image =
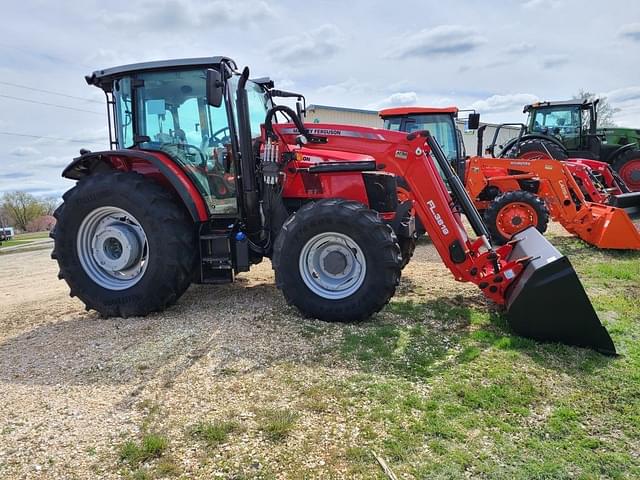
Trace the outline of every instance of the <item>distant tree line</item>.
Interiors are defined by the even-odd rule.
[[[22,231],[37,230],[41,230],[43,225],[47,225],[47,221],[42,221],[42,217],[48,217],[52,215],[60,202],[60,199],[56,197],[37,197],[29,193],[21,191],[8,192],[3,195],[0,205],[0,226],[11,226]]]

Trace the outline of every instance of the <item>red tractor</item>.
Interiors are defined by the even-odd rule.
[[[409,134],[378,129],[302,123],[296,111],[274,104],[274,97],[293,95],[273,89],[270,80],[249,80],[249,70],[238,71],[235,63],[226,56],[143,63],[95,71],[86,81],[104,90],[107,97],[112,150],[99,152],[83,151],[62,173],[78,183],[64,195],[64,203],[56,212],[55,246],[53,254],[70,289],[89,308],[108,316],[133,316],[161,310],[177,301],[192,282],[213,283],[229,282],[265,257],[272,259],[277,285],[288,301],[306,315],[329,321],[358,321],[380,310],[393,296],[401,274],[403,245],[407,257],[414,238],[414,213],[427,230],[443,260],[458,281],[474,282],[489,299],[506,306],[509,323],[517,333],[542,340],[560,341],[614,355],[614,344],[599,320],[570,263],[533,228],[516,235],[511,243],[496,248],[489,242],[486,227],[436,141],[426,130]],[[478,238],[468,238],[460,215],[465,214]],[[275,124],[276,114],[287,116],[289,123]]]

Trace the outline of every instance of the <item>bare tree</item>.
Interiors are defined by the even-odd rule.
[[[19,229],[25,231],[29,222],[44,214],[45,208],[40,200],[26,192],[17,191],[15,192],[8,192],[4,194],[2,201],[2,208],[14,226]]]
[[[49,196],[41,199],[40,202],[43,208],[43,215],[52,215],[61,202],[61,200],[59,197]]]
[[[608,102],[607,97],[602,96],[598,97],[595,93],[590,92],[581,89],[573,98],[576,99],[585,100],[591,102],[598,98],[601,99],[600,100],[597,106],[597,114],[598,118],[597,125],[599,127],[617,127],[613,117],[621,110],[619,108],[615,108]]]

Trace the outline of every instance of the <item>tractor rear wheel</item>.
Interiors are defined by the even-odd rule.
[[[525,191],[511,191],[498,196],[489,205],[484,214],[484,219],[494,243],[501,245],[509,241],[514,234],[534,225],[541,234],[546,231],[549,219],[549,212],[544,202],[535,194]]]
[[[78,297],[90,309],[96,310],[104,316],[139,316],[164,309],[175,302],[185,291],[191,282],[197,247],[194,225],[185,210],[166,189],[138,174],[117,172],[92,175],[82,179],[63,196],[64,202],[55,212],[57,223],[52,236],[55,240],[52,258],[56,259],[60,269],[59,278],[63,278],[70,287],[70,295]]]
[[[541,139],[530,139],[522,141],[518,150],[515,145],[506,152],[505,156],[511,158],[518,158],[529,159],[542,158],[546,159],[551,158],[559,160],[566,160],[568,157],[567,151],[552,141]]]
[[[308,203],[290,217],[284,224],[274,244],[273,267],[275,271],[277,287],[282,291],[288,303],[296,307],[306,315],[330,322],[344,322],[364,320],[380,310],[393,296],[401,274],[402,257],[396,236],[390,226],[384,223],[376,212],[357,202],[338,199],[329,199]]]
[[[618,159],[614,162],[613,166],[614,170],[618,172],[619,175],[627,186],[632,191],[640,191],[640,150],[631,150],[626,152]]]

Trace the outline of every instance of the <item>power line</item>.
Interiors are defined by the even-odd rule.
[[[38,92],[47,93],[64,97],[74,99],[81,100],[87,102],[95,103],[99,104],[103,104],[103,102],[96,100],[88,98],[75,96],[63,93],[42,89],[31,87],[24,85],[18,84],[2,81],[0,81],[0,84],[33,91]]]
[[[83,112],[90,113],[97,115],[103,115],[105,114],[95,111],[82,109],[61,105],[32,100],[8,95],[1,95],[0,93],[0,97],[5,98],[21,101],[29,103],[42,105],[59,108]]]
[[[45,139],[71,142],[75,143],[94,144],[103,143],[101,142],[96,142],[88,140],[77,140],[65,138],[57,137],[46,136],[42,136],[27,134],[0,131],[0,135],[14,136],[31,138],[40,139]],[[105,139],[105,143],[109,140]]]

